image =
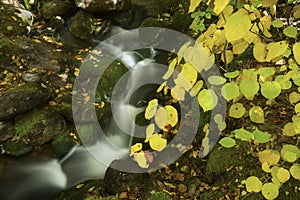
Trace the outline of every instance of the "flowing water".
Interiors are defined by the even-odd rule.
[[[124,82],[120,81],[119,87],[121,88],[121,92],[116,93],[116,102],[112,102],[112,112],[119,114],[113,116],[113,119],[105,132],[107,137],[103,138],[98,138],[96,143],[87,150],[84,146],[77,145],[72,148],[67,155],[59,160],[57,159],[42,161],[21,162],[9,167],[5,168],[0,177],[0,199],[11,200],[36,199],[51,199],[61,191],[84,181],[94,179],[103,179],[108,166],[103,163],[112,163],[113,160],[128,156],[130,147],[135,130],[134,120],[136,115],[144,110],[144,108],[140,108],[128,103],[131,101],[137,102],[141,98],[147,97],[153,90],[153,86],[142,89],[140,93],[132,100],[132,95],[136,90],[142,86],[145,81],[154,77],[161,77],[164,71],[158,69],[156,65],[152,64],[153,56],[145,59],[139,52],[122,52],[119,47],[112,46],[114,53],[120,53],[119,60],[126,65],[129,70],[128,79]],[[102,163],[89,152],[97,151],[102,153]],[[156,52],[151,50],[152,53]]]

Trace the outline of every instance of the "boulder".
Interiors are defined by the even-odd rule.
[[[118,11],[127,10],[129,9],[131,5],[131,1],[129,0],[75,0],[77,7],[82,8],[87,11],[90,12],[94,13],[112,11]]]

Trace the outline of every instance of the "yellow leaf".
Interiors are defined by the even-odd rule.
[[[293,54],[296,61],[300,66],[300,42],[298,42],[294,44],[293,47]]]
[[[132,145],[130,149],[130,156],[141,150],[142,150],[142,143],[135,143],[137,144]]]
[[[158,127],[162,130],[167,131],[169,131],[170,128],[175,126],[177,124],[178,120],[178,115],[177,111],[173,106],[167,105],[167,106],[159,108],[156,113],[155,116],[155,122]]]
[[[229,42],[230,42],[242,39],[249,31],[252,25],[250,20],[249,16],[245,14],[242,12],[237,12],[233,14],[229,17],[229,18],[225,25],[225,36],[228,41]]]
[[[156,99],[154,99],[150,101],[149,100],[148,105],[145,110],[145,118],[147,119],[151,119],[155,114],[157,110],[158,104],[158,100]]]
[[[256,60],[260,62],[264,62],[266,58],[267,54],[266,48],[266,44],[258,42],[259,43],[255,43],[254,46],[253,51],[253,55]]]
[[[147,168],[149,167],[149,163],[148,165],[147,160],[143,151],[142,151],[138,153],[134,153],[134,159],[138,164],[141,168]]]
[[[170,64],[169,65],[168,71],[164,74],[162,78],[165,80],[169,79],[169,77],[173,74],[175,66],[176,66],[177,62],[177,58],[174,58]]]
[[[290,123],[285,124],[283,130],[283,135],[292,137],[296,135],[295,128],[294,129],[294,124],[292,122],[288,122]]]
[[[249,44],[244,40],[238,40],[240,41],[236,41],[232,43],[233,47],[233,54],[241,54],[248,48]]]
[[[270,43],[268,44],[266,49],[268,50],[267,57],[266,56],[266,61],[268,62],[275,58],[279,56],[283,56],[281,55],[286,51],[288,47],[288,43],[285,41],[279,41],[281,42]]]
[[[276,4],[278,0],[262,0],[262,6],[265,7],[271,7],[275,5],[276,5]]]
[[[254,43],[261,42],[261,39],[259,35],[259,29],[257,25],[258,24],[254,24],[248,33],[245,35],[244,40],[247,41],[248,44]]]
[[[226,60],[227,65],[228,64],[233,60],[233,56],[234,56],[232,51],[230,50],[226,50],[225,52]],[[225,62],[224,53],[223,53],[221,57],[222,61]]]
[[[149,141],[149,137],[150,139],[153,135],[155,130],[155,125],[154,124],[150,124],[146,129],[146,138],[144,142],[148,142]]]
[[[219,15],[219,21],[217,23],[217,28],[219,28],[223,27],[226,22],[232,13],[233,11],[234,10],[232,5],[227,5],[224,9],[222,15]]]
[[[273,183],[265,183],[262,187],[262,193],[264,197],[268,200],[272,200],[276,198],[277,198],[277,197],[279,194],[279,190],[278,186]]]
[[[165,148],[167,144],[167,141],[164,137],[163,139],[161,134],[154,134],[149,140],[149,144],[151,148],[152,149],[156,151],[161,151]]]
[[[198,73],[194,67],[190,64],[189,63],[185,63],[185,64],[178,66],[179,74],[175,77],[174,81],[176,85],[183,87],[186,91],[190,90],[196,82],[198,74]]]
[[[189,92],[191,97],[193,97],[197,95],[200,90],[203,86],[204,85],[203,80],[200,80],[196,82],[196,83],[190,91],[191,92]]]
[[[262,108],[258,106],[254,106],[250,109],[249,113],[250,119],[252,122],[259,123],[264,123],[264,112]]]
[[[209,89],[204,89],[200,91],[198,95],[198,102],[200,106],[201,106],[204,111],[205,112],[209,110],[211,110],[216,106],[218,102],[218,98],[214,91],[215,90]]]
[[[201,1],[202,0],[190,0],[189,13],[194,12],[196,8],[197,8]]]
[[[261,191],[262,187],[262,182],[259,180],[260,179],[254,176],[250,176],[250,178],[249,176],[245,182],[247,192],[253,192],[257,193]]]
[[[178,101],[184,101],[185,97],[185,94],[186,92],[183,87],[177,85],[171,89],[171,96]]]
[[[289,180],[290,176],[290,174],[288,170],[283,168],[284,167],[280,167],[278,170],[277,175],[277,177],[281,183],[283,183]]]
[[[208,0],[207,3],[207,5],[211,7],[216,14],[219,15],[224,9],[230,1],[231,0]]]
[[[274,150],[267,149],[260,152],[259,151],[258,157],[259,155],[259,160],[262,164],[266,162],[267,163],[270,165],[275,165],[279,162],[280,158],[280,153],[278,151]]]

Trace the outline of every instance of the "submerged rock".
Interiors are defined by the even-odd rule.
[[[48,100],[50,96],[44,88],[42,88],[40,84],[36,82],[30,82],[26,84],[15,88],[10,89],[0,94],[0,121],[6,120],[11,118],[19,114],[32,109],[39,105],[43,104]]]

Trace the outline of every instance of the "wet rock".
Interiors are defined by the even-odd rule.
[[[58,137],[59,135],[64,133],[66,129],[66,126],[64,118],[60,116],[50,112],[46,109],[41,110],[34,110],[17,116],[15,120],[15,125],[16,135],[26,141],[32,145],[41,145],[50,141]]]
[[[74,5],[69,1],[63,0],[65,1],[57,0],[53,0],[46,2],[42,5],[41,10],[42,14],[45,19],[49,19],[54,16],[61,16],[66,17],[70,16],[74,13],[76,9]]]
[[[129,9],[131,5],[130,0],[75,0],[77,7],[82,8],[87,11],[90,12],[94,13],[101,12],[114,11],[127,10]]]
[[[0,96],[0,121],[6,120],[11,118],[19,114],[32,109],[39,105],[43,104],[49,99],[50,95],[46,92],[44,88],[41,87],[39,83],[35,82],[31,82],[24,85],[14,88],[8,90],[1,93]]]
[[[17,14],[21,12],[17,10],[14,6],[6,4],[4,4],[0,2],[0,13],[1,11],[0,20],[0,32],[7,36],[24,35],[28,33],[27,25],[28,26],[28,21],[27,21],[21,18],[21,17]]]
[[[91,35],[93,31],[93,26],[92,28],[93,22],[91,14],[87,13],[83,11],[78,11],[74,17],[73,16],[72,21],[69,28],[70,33],[76,37],[83,39],[86,38]]]
[[[74,138],[75,137],[71,137],[70,134],[65,133],[65,134],[60,135],[59,137],[52,141],[51,145],[54,153],[56,157],[61,157],[67,153],[76,143],[76,142]]]
[[[19,156],[29,152],[32,150],[32,146],[30,145],[26,142],[22,140],[17,140],[19,141],[7,141],[2,143],[4,152],[9,155],[15,156]]]
[[[10,121],[1,121],[0,124],[0,142],[7,141],[9,139],[13,138],[15,134],[14,125],[14,124],[13,120],[8,120]]]
[[[150,182],[150,178],[149,174],[143,173],[134,173],[134,172],[139,170],[139,168],[136,163],[131,160],[127,159],[129,160],[121,159],[123,160],[117,160],[113,161],[108,169],[107,169],[104,180],[106,185],[106,189],[109,193],[113,195],[126,191],[128,188],[133,189],[140,188],[145,189],[147,185],[148,184],[145,183]],[[114,169],[114,166],[119,166],[121,165],[124,170],[125,171],[121,171]]]

